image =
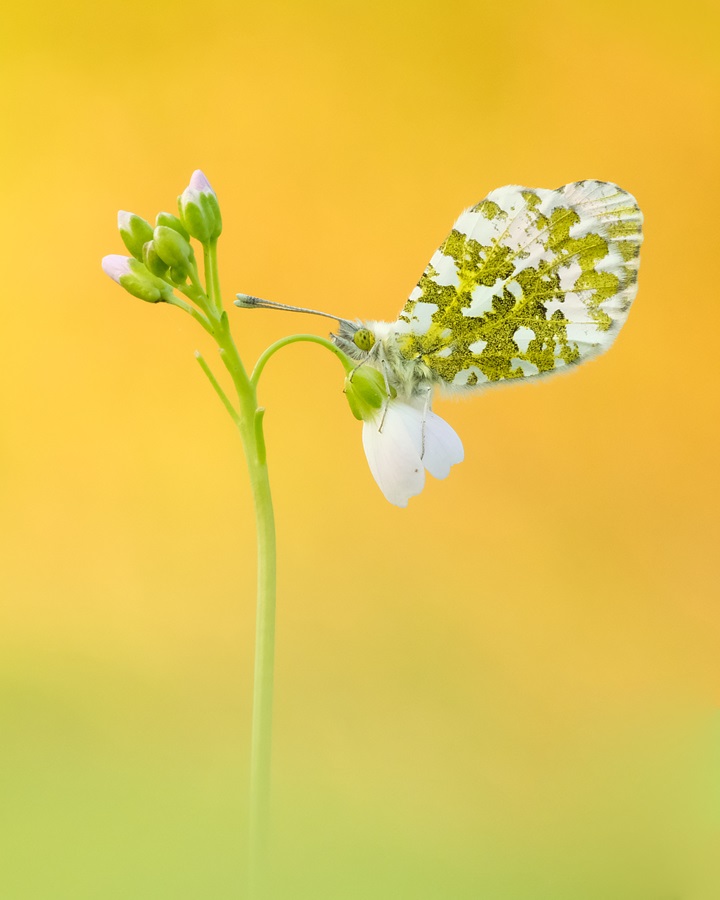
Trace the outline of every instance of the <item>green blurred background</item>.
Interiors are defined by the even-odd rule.
[[[0,401],[0,896],[4,900],[229,900],[242,897],[254,611],[254,541],[250,498],[238,440],[191,354],[214,352],[196,325],[175,311],[134,301],[101,274],[100,257],[123,250],[114,225],[119,207],[150,217],[173,204],[196,166],[211,178],[225,213],[220,272],[228,300],[237,290],[359,317],[393,319],[460,210],[506,182],[550,188],[580,178],[611,179],[637,195],[647,223],[636,307],[611,354],[563,379],[435,405],[465,440],[466,461],[400,511],[387,505],[371,479],[334,359],[315,346],[293,346],[271,362],[262,385],[280,551],[274,774],[273,899],[294,900],[713,900],[720,896],[716,706],[718,689],[718,386],[718,16],[715,2],[398,2],[111,2],[37,0],[8,7],[0,36],[2,331]],[[327,325],[275,312],[230,313],[247,361],[283,334]]]

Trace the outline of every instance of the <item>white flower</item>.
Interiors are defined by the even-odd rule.
[[[363,445],[372,474],[387,500],[397,506],[406,508],[409,498],[422,492],[425,481],[425,470],[435,477],[441,479],[448,477],[451,466],[464,460],[464,452],[461,440],[448,423],[432,412],[392,398],[385,409],[379,409],[373,416],[363,417]]]

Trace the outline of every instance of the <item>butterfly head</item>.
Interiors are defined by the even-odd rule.
[[[349,357],[360,362],[367,360],[376,345],[376,336],[374,332],[367,324],[360,321],[339,320],[338,332],[332,335],[333,342]]]

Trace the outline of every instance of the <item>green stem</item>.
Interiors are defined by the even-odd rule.
[[[334,344],[329,340],[313,334],[300,334],[288,336],[279,340],[266,349],[260,356],[250,377],[251,385],[256,386],[267,362],[279,349],[296,342],[307,342],[319,344],[328,349],[339,358],[348,373],[355,368],[355,364]]]
[[[176,285],[176,289],[201,309],[203,313],[208,314],[208,299],[201,286],[197,287],[192,285]],[[214,315],[214,309],[209,314]]]
[[[191,284],[194,289],[201,297],[205,297],[203,286],[200,280],[197,264],[193,253],[193,255],[189,272],[189,277]]]
[[[256,633],[252,719],[248,857],[249,866],[250,900],[258,900],[264,892],[269,825],[273,692],[276,606],[276,539],[274,515],[262,427],[263,410],[258,407],[255,383],[248,377],[230,332],[227,316],[222,304],[216,256],[217,244],[205,244],[205,271],[210,310],[217,312],[211,318],[215,337],[224,363],[233,381],[238,399],[237,413],[207,368],[203,367],[237,426],[243,443],[255,507],[257,538],[257,582]]]
[[[196,350],[195,356],[199,364],[231,417],[237,426],[239,427],[240,417],[215,377],[201,353]]]
[[[274,516],[266,462],[257,456],[250,468],[250,477],[255,503],[257,535],[258,567],[256,630],[252,723],[250,788],[249,877],[251,898],[262,896],[265,879],[270,802],[272,730],[272,716],[273,706],[276,606],[276,545]],[[258,410],[256,421],[261,434],[261,414]],[[257,441],[257,433],[254,428],[254,436]]]
[[[206,286],[206,292],[216,311],[220,314],[223,310],[222,299],[220,290],[219,275],[217,263],[217,239],[203,245],[204,253],[204,262]]]
[[[217,266],[217,242],[204,245],[208,325],[217,342],[223,362],[232,378],[238,398],[238,410],[229,400],[200,354],[196,354],[199,363],[238,428],[243,443],[255,506],[257,537],[257,602],[251,748],[249,823],[249,900],[260,900],[266,890],[266,860],[269,826],[276,605],[276,534],[263,431],[263,410],[257,404],[257,383],[266,363],[275,352],[285,346],[301,341],[316,343],[325,347],[340,359],[348,373],[354,365],[330,340],[314,335],[306,334],[287,337],[271,345],[259,358],[251,376],[247,374],[230,332],[227,315],[223,308]],[[188,306],[187,310],[197,318],[200,314]]]
[[[169,305],[172,305],[183,310],[199,323],[210,335],[214,336],[214,330],[212,325],[205,315],[184,301],[175,294],[171,299],[167,301]]]

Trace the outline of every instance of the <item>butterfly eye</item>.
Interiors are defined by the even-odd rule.
[[[360,328],[355,333],[353,337],[353,341],[358,348],[364,351],[367,351],[371,350],[375,343],[375,335],[368,329],[364,328]]]

